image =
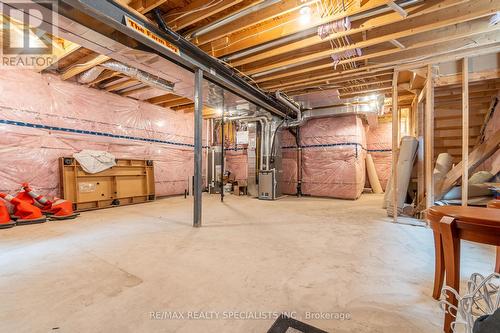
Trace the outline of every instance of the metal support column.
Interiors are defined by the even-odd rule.
[[[224,173],[225,145],[225,130],[224,132],[225,123],[224,114],[225,108],[224,101],[222,106],[221,125],[221,172],[220,176],[221,188],[221,202],[225,201],[224,200]]]
[[[201,227],[202,221],[201,219],[202,215],[202,125],[203,103],[203,89],[202,85],[203,81],[203,71],[198,68],[195,71],[195,79],[194,102],[195,106],[194,117],[194,212],[193,227]]]

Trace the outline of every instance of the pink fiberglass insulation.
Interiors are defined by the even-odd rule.
[[[226,161],[225,170],[230,171],[231,173],[231,179],[238,181],[246,181],[248,178],[247,156],[246,149],[240,148],[236,149],[227,149],[225,152]]]
[[[382,187],[385,190],[391,174],[392,156],[392,126],[391,122],[379,122],[377,127],[369,127],[367,131],[367,148],[373,159],[376,171]]]
[[[339,198],[346,199],[356,199],[361,195],[365,181],[366,133],[362,121],[359,117],[353,115],[340,117],[316,119],[311,120],[301,127],[302,167],[302,192],[307,195]]]
[[[149,159],[154,160],[156,195],[165,195],[182,194],[187,187],[187,179],[193,172],[193,124],[192,115],[176,112],[147,103],[134,100],[61,80],[57,76],[41,74],[25,70],[1,70],[0,91],[0,151],[3,163],[0,164],[0,191],[13,192],[19,189],[21,182],[26,182],[50,195],[58,195],[59,178],[58,157],[69,156],[83,149],[101,150],[110,152],[118,158]]]
[[[283,194],[291,194],[295,195],[297,192],[297,154],[298,152],[295,138],[288,130],[284,130],[281,132],[282,156],[282,168],[283,170],[281,182],[281,189]]]

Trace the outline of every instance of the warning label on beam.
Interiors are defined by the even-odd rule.
[[[180,54],[179,52],[179,48],[152,32],[148,29],[130,18],[126,16],[125,17],[126,25],[130,28],[139,33],[143,35],[152,41],[166,48],[170,51],[178,55]]]

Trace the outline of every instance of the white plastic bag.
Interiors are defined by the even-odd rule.
[[[114,155],[108,152],[103,151],[89,150],[82,150],[81,152],[73,154],[73,156],[79,163],[84,171],[88,173],[94,174],[108,169],[116,165],[115,159]]]

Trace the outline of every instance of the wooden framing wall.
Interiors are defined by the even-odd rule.
[[[466,56],[462,61],[462,163],[462,206],[468,206],[468,186],[469,174],[468,170],[469,152],[469,87],[468,83],[469,79],[469,68],[468,64],[469,60]]]
[[[417,173],[417,197],[416,212],[421,212],[434,205],[435,200],[439,200],[446,189],[461,181],[462,187],[462,206],[468,206],[468,181],[471,170],[498,149],[498,145],[494,142],[480,146],[480,141],[474,138],[479,135],[476,127],[485,127],[484,120],[492,99],[500,93],[500,79],[498,68],[498,53],[494,52],[489,59],[496,59],[488,70],[471,68],[472,55],[447,62],[421,64],[417,67],[395,68],[394,78],[401,78],[392,82],[392,93],[393,139],[399,140],[400,129],[398,120],[402,90],[411,91],[414,97],[411,103],[410,132],[417,137],[419,144],[416,163]],[[455,150],[453,150],[454,162],[457,166],[451,170],[441,184],[434,184],[433,173],[437,153],[443,152],[442,148],[435,152],[437,139],[440,144],[451,143],[459,145],[461,154],[457,156]],[[398,146],[399,142],[393,142],[393,166],[397,165]],[[402,82],[400,72],[411,71],[409,83]],[[446,68],[451,66],[457,69],[454,74],[443,74]],[[396,196],[392,196],[392,205],[397,207]],[[440,135],[450,134],[450,139],[443,139]],[[397,170],[393,170],[393,179],[397,179]],[[444,124],[452,123],[451,127],[438,127]],[[476,124],[476,119],[482,120],[480,125]],[[393,188],[397,188],[396,182],[393,182]],[[393,221],[398,221],[396,215]],[[452,144],[449,149],[454,149]]]

